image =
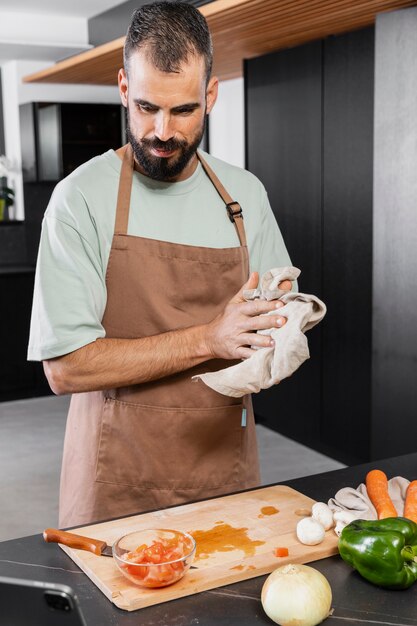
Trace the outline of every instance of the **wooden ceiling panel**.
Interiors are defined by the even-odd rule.
[[[200,8],[207,19],[213,37],[214,51],[214,71],[222,80],[242,75],[243,59],[251,58],[277,50],[303,44],[324,37],[362,28],[373,24],[378,13],[417,5],[417,0],[216,0]],[[118,69],[123,66],[123,46],[125,37],[121,38],[57,63],[53,66],[24,78],[25,82],[71,83],[88,84],[116,85]]]

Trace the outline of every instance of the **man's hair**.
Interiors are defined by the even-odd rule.
[[[156,68],[164,72],[179,72],[181,64],[187,61],[191,55],[200,55],[205,59],[206,81],[210,78],[212,66],[212,44],[211,37],[206,20],[199,10],[185,2],[178,2],[160,1],[150,4],[146,4],[134,12],[128,29],[124,47],[124,65],[127,76],[129,69],[129,61],[131,53],[144,47],[149,58]]]

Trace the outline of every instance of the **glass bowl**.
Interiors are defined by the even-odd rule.
[[[119,538],[112,546],[113,557],[121,573],[129,580],[137,585],[148,588],[156,588],[168,586],[180,580],[189,569],[194,559],[196,547],[196,543],[193,537],[187,533],[169,529],[149,529],[129,533]]]

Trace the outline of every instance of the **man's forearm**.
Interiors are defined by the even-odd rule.
[[[115,388],[148,382],[188,369],[212,357],[207,348],[204,338],[204,325],[189,328],[138,339],[115,339],[109,338],[99,339],[67,355],[44,361],[44,370],[53,391],[58,394],[74,393]]]
[[[53,391],[58,394],[84,392],[123,387],[153,381],[183,371],[212,358],[229,359],[248,359],[257,349],[273,345],[271,337],[256,332],[270,328],[272,324],[283,325],[286,320],[279,315],[279,308],[283,306],[283,302],[255,300],[247,303],[243,296],[244,290],[256,288],[258,281],[258,274],[254,271],[247,282],[218,315],[210,323],[137,339],[100,339],[64,356],[44,361],[45,374]],[[278,286],[283,289],[291,289],[291,281],[285,281]],[[276,313],[275,317],[269,316],[272,312]]]

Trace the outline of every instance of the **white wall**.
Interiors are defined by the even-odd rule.
[[[240,167],[244,167],[244,148],[245,144],[244,127],[244,82],[243,78],[239,78],[220,82],[218,99],[210,115],[209,128],[209,141],[210,153],[214,156]]]
[[[15,12],[1,11],[0,18],[0,41],[5,42],[24,42],[25,45],[36,44],[34,43],[51,45],[59,42],[60,47],[64,44],[84,44],[88,43],[88,24],[86,19],[81,17],[67,16],[62,20],[62,16],[25,12]]]

